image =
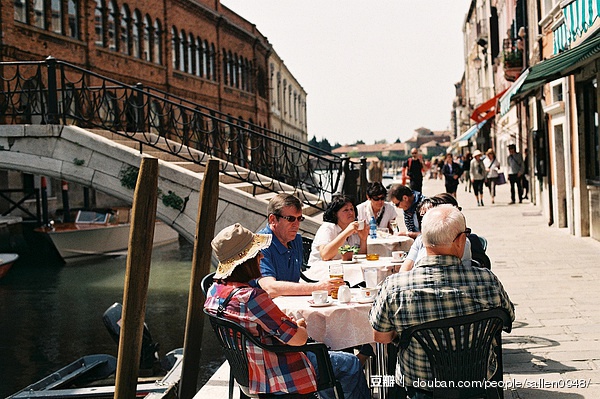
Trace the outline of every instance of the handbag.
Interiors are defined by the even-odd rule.
[[[504,172],[499,172],[498,176],[496,179],[496,185],[501,185],[506,184],[506,180]]]

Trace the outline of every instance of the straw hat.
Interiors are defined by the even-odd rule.
[[[214,278],[221,279],[230,276],[236,266],[241,264],[247,260],[255,257],[259,251],[270,246],[272,237],[270,234],[255,234],[237,223],[225,228],[215,236],[211,243],[212,247],[219,262]]]
[[[483,153],[479,150],[475,150],[473,154],[473,157],[481,156],[482,154]]]

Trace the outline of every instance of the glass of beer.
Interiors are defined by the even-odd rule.
[[[331,264],[329,267],[329,277],[332,278],[339,278],[343,280],[344,274],[343,269],[343,265],[341,264]],[[338,288],[336,288],[332,291],[331,295],[332,299],[337,299],[338,297]]]

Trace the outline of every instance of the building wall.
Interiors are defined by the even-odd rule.
[[[219,1],[143,0],[67,0],[46,2],[45,19],[34,9],[35,0],[17,0],[2,3],[0,61],[44,60],[49,55],[129,84],[141,83],[188,99],[229,115],[267,127],[269,122],[267,66],[271,45],[253,24],[221,5]],[[150,49],[144,47],[144,22],[153,28],[157,22],[162,34],[159,40],[154,40],[152,28],[149,35]],[[212,73],[207,75],[200,66],[204,52],[212,58]],[[60,3],[63,23],[58,24],[59,18],[52,18],[52,8]],[[121,40],[121,19],[125,22],[128,41]],[[151,57],[154,47],[160,43],[160,60]],[[77,25],[69,24],[68,14],[77,15]],[[134,36],[139,37],[140,46],[134,46]],[[128,42],[127,50],[118,44]],[[135,26],[140,26],[139,33],[135,34]],[[112,19],[116,28],[110,29]],[[103,25],[95,22],[104,21]]]
[[[271,51],[268,62],[269,63],[270,119],[270,129],[287,137],[303,142],[308,142],[307,133],[307,112],[306,105],[307,93],[291,73],[283,61],[275,51]]]

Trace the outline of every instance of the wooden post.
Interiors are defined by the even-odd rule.
[[[184,343],[182,371],[180,384],[179,399],[192,399],[196,392],[202,343],[202,337],[204,321],[203,306],[203,296],[201,286],[202,278],[210,272],[212,250],[211,243],[214,236],[219,195],[219,162],[215,160],[209,160],[202,182],[198,206],[196,230],[192,266],[185,335]]]
[[[114,399],[130,399],[136,397],[137,381],[139,369],[141,347],[151,260],[151,255],[155,225],[155,218],[157,206],[158,160],[154,158],[143,158],[134,194],[125,280],[124,286],[122,322],[118,352],[115,393]]]

